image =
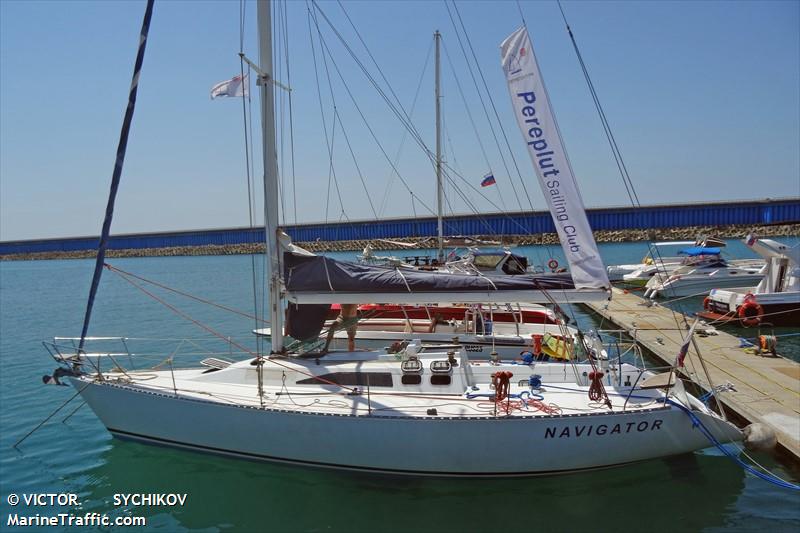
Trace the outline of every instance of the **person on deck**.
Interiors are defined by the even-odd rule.
[[[358,304],[341,304],[340,314],[329,328],[325,345],[321,353],[327,353],[336,331],[342,329],[343,325],[346,327],[348,338],[348,351],[355,351],[355,339],[357,328],[357,320]]]

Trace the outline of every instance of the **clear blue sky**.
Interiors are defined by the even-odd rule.
[[[796,1],[720,2],[565,2],[564,6],[642,202],[687,202],[800,195],[800,4]],[[99,234],[144,6],[143,1],[0,1],[0,240]],[[234,99],[209,101],[209,87],[238,73],[239,23],[238,1],[157,1],[112,233],[158,231],[247,225],[247,209],[241,103]],[[410,106],[436,28],[440,30],[489,155],[489,165],[483,159],[447,62],[442,66],[448,161],[476,186],[489,166],[497,177],[498,187],[484,189],[491,201],[517,207],[443,2],[383,2],[345,2],[345,7],[407,110]],[[626,205],[626,196],[555,2],[521,4],[586,205]],[[329,164],[310,49],[306,3],[288,3],[295,127],[298,221],[325,220]],[[458,6],[536,208],[545,206],[512,114],[499,61],[498,44],[521,23],[515,2],[459,2]],[[386,195],[390,171],[339,81],[334,79],[334,97],[376,209],[387,196],[384,216],[428,214],[395,179]],[[396,154],[404,131],[326,28],[325,40],[388,154]],[[339,128],[334,141],[334,162],[348,218],[372,218],[372,212]],[[420,150],[407,139],[397,166],[418,196],[432,206],[434,195],[433,171]],[[413,120],[429,146],[433,146],[433,77],[429,64]],[[364,53],[337,3],[320,4],[362,58]],[[247,6],[246,53],[255,59],[255,5]],[[324,79],[322,89],[327,125],[331,127],[330,92]],[[327,219],[339,220],[342,210],[333,194]],[[469,211],[450,186],[451,210]],[[495,210],[489,202],[469,192],[479,210]],[[294,210],[287,209],[286,221],[294,220]]]

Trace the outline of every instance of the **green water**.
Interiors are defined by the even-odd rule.
[[[751,530],[796,531],[800,528],[800,496],[746,474],[727,458],[709,451],[615,469],[558,477],[494,480],[423,479],[346,473],[235,460],[114,440],[89,409],[81,408],[64,423],[60,423],[73,409],[72,404],[26,441],[18,452],[10,446],[75,392],[69,387],[42,386],[40,375],[51,373],[55,365],[40,344],[56,335],[73,336],[79,333],[92,270],[91,261],[0,262],[0,530],[77,530],[81,528],[16,528],[8,526],[8,513],[53,516],[61,512],[79,515],[92,512],[147,518],[147,530],[174,531],[490,531],[524,529],[571,531],[682,531]],[[212,257],[122,259],[111,261],[115,266],[245,312],[253,308],[250,256]],[[117,276],[105,272],[89,334],[167,339],[204,338],[200,344],[216,350],[225,346],[209,340],[209,334],[155,302]],[[170,303],[223,334],[253,348],[252,320],[170,294],[158,292]],[[72,493],[78,496],[80,507],[11,507],[6,500],[11,493]],[[115,505],[114,494],[137,493],[187,493],[186,505],[175,507]],[[603,245],[606,263],[635,261],[645,253],[644,244]],[[536,449],[523,449],[511,442],[499,442],[485,453],[537,454]],[[797,481],[798,473],[789,472],[769,457],[758,454],[757,459],[783,477]],[[520,249],[536,262],[548,253],[528,247]],[[576,319],[583,326],[594,325],[590,316],[575,310]],[[319,446],[347,446],[343,443],[319,442]],[[781,346],[800,353],[789,341]],[[448,453],[432,448],[431,454]]]

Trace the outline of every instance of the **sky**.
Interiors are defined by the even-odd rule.
[[[800,196],[800,1],[636,2],[566,1],[562,4],[642,204]],[[0,240],[98,235],[101,227],[145,4],[141,1],[0,0]],[[156,0],[112,234],[241,226],[249,225],[242,99],[209,99],[211,85],[239,74],[240,8],[238,1]],[[434,101],[431,47],[433,31],[442,31],[442,81],[445,159],[462,177],[452,175],[446,187],[447,213],[546,207],[512,113],[499,58],[500,41],[522,24],[517,2],[457,2],[469,40],[455,30],[444,1],[376,2],[322,2],[318,5],[387,94],[384,76],[428,148],[434,148]],[[318,13],[316,29],[304,0],[285,4],[292,96],[294,174],[291,165],[286,91],[277,100],[284,186],[282,220],[286,223],[430,215],[435,205],[435,179],[432,165]],[[520,2],[570,159],[587,208],[630,204],[555,1]],[[496,142],[458,42],[459,34],[471,60],[470,44],[481,71],[472,70],[482,91],[484,77],[500,122],[486,99]],[[256,61],[255,4],[245,3],[244,52]],[[491,170],[498,185],[480,190],[479,182]],[[511,153],[529,194],[525,198]],[[289,83],[284,66],[274,76]],[[367,48],[380,67],[380,74],[367,55]],[[260,137],[251,138],[260,155]],[[259,114],[253,97],[253,121]],[[320,50],[320,33],[328,53]],[[392,164],[406,183],[393,175]]]

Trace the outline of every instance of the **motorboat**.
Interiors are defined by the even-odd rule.
[[[797,246],[791,247],[770,239],[758,239],[753,237],[745,240],[747,245],[766,260],[766,266],[762,279],[755,287],[736,289],[714,288],[704,300],[704,310],[697,316],[719,323],[751,327],[763,325],[786,326],[800,326],[800,250]]]
[[[663,256],[662,253],[668,254],[670,248],[692,246],[698,244],[694,241],[666,241],[653,243],[653,247],[642,259],[640,263],[636,263],[615,265],[608,265],[607,270],[609,280],[613,282],[619,282],[626,281],[631,284],[638,284],[640,279],[642,286],[653,275],[660,269],[665,270],[675,264],[679,264],[684,258],[678,255],[671,256],[669,255]],[[630,276],[627,281],[623,279],[626,275]],[[637,272],[642,272],[637,275],[632,275]]]
[[[746,287],[755,285],[763,278],[766,268],[765,261],[758,259],[748,259],[728,261],[721,257],[719,248],[692,247],[681,251],[686,257],[681,264],[667,273],[652,276],[645,286],[644,297],[654,299],[658,297],[674,297],[701,296],[707,294],[709,290],[715,288]]]

